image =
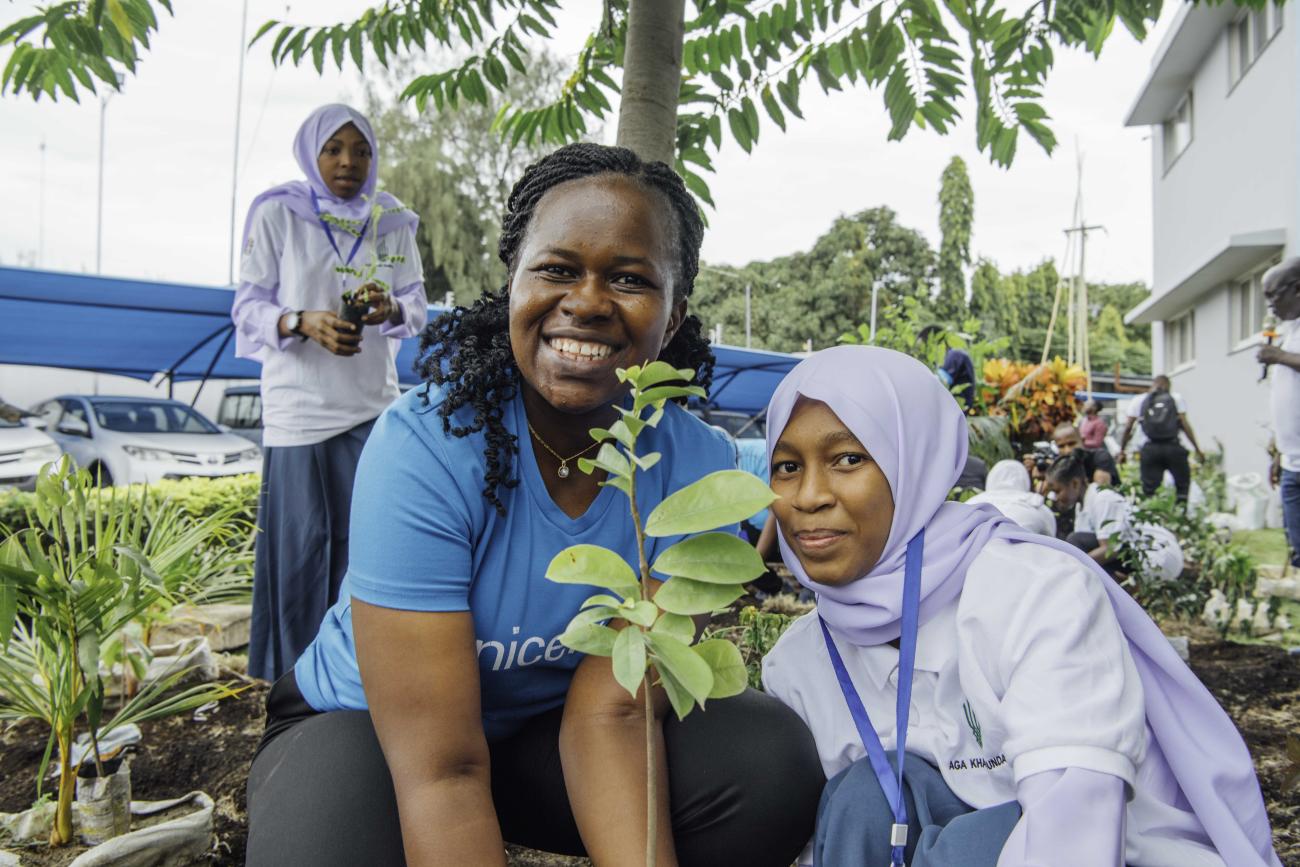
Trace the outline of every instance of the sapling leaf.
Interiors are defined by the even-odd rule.
[[[661,683],[679,720],[684,719],[694,707],[695,701],[686,688],[668,671],[657,667]]]
[[[633,380],[638,389],[645,390],[664,382],[679,381],[690,382],[694,375],[694,371],[689,369],[676,369],[665,361],[654,361],[641,370],[638,376]]]
[[[92,630],[81,634],[77,638],[77,661],[84,680],[88,683],[97,683],[99,678],[100,643],[98,633]]]
[[[643,600],[639,600],[629,606],[618,609],[617,615],[639,626],[650,628],[654,623],[659,611],[653,602]]]
[[[689,644],[695,638],[695,623],[690,617],[669,612],[663,612],[651,628],[651,632],[669,635]]]
[[[688,578],[676,577],[663,584],[656,593],[654,601],[661,609],[675,614],[688,615],[706,614],[726,606],[742,595],[744,591],[742,586],[731,584],[715,584],[696,581]]]
[[[703,704],[713,687],[713,673],[707,662],[694,652],[691,647],[684,642],[664,633],[648,632],[646,635],[655,659],[656,668],[662,672],[667,671],[698,702]]]
[[[593,428],[589,430],[589,434],[594,441],[599,442],[609,439],[614,438],[614,434],[609,430],[602,428]]]
[[[602,486],[612,486],[624,492],[626,495],[631,496],[631,486],[628,479],[610,476],[604,481],[599,484]]]
[[[610,550],[595,545],[583,544],[570,547],[560,552],[550,563],[545,574],[548,579],[560,583],[583,584],[608,588],[625,597],[639,595],[639,583],[634,572],[624,559]]]
[[[726,639],[710,639],[701,642],[693,647],[694,652],[708,664],[713,674],[713,686],[708,697],[716,699],[737,695],[744,691],[748,684],[748,673],[742,656],[736,645]]]
[[[625,478],[630,477],[632,472],[631,465],[627,458],[619,452],[617,448],[609,442],[605,442],[601,446],[595,458],[590,460],[583,459],[579,461],[580,469],[589,474],[593,471],[586,466],[602,468],[613,476]]]
[[[596,594],[583,601],[579,607],[583,609],[595,606],[606,606],[616,608],[623,604],[623,599],[618,597],[606,594]]]
[[[738,537],[726,533],[712,532],[686,538],[665,550],[656,560],[652,568],[659,574],[687,578],[702,582],[718,584],[739,584],[754,580],[766,571],[766,566],[754,547]]]
[[[752,474],[738,470],[723,470],[709,474],[661,501],[646,520],[645,531],[648,536],[660,537],[701,532],[736,523],[751,517],[767,506],[776,498],[769,487]]]
[[[577,614],[570,620],[569,627],[582,626],[601,623],[622,615],[621,609],[615,606],[606,606],[602,605],[584,609]]]
[[[631,459],[642,471],[647,471],[657,464],[662,459],[662,454],[658,452],[652,452],[642,456],[633,455]]]
[[[635,698],[644,676],[646,665],[646,649],[641,630],[633,626],[627,626],[618,633],[613,645],[612,662],[615,680]]]
[[[590,655],[603,656],[611,656],[617,633],[612,629],[606,626],[595,624],[588,624],[575,626],[571,623],[564,633],[559,636],[560,642],[565,646],[573,650]]]
[[[639,393],[634,400],[634,411],[639,411],[658,402],[680,397],[687,397],[691,396],[703,398],[707,396],[707,392],[699,386],[658,386]]]
[[[615,407],[622,417],[621,420],[634,436],[638,436],[649,422],[640,418],[639,414],[640,410],[633,411],[622,407]]]

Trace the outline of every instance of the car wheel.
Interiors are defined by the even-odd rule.
[[[101,462],[97,462],[91,466],[89,471],[98,486],[103,487],[109,487],[113,485],[113,479],[111,473],[106,465]]]

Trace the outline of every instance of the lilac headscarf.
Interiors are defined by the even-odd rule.
[[[313,111],[300,127],[296,135],[293,148],[295,159],[307,179],[285,183],[267,190],[257,196],[249,207],[242,243],[246,244],[253,214],[261,203],[270,199],[278,199],[296,216],[312,222],[317,222],[317,214],[313,207],[312,192],[316,193],[321,211],[340,218],[361,221],[368,215],[377,182],[378,168],[378,149],[372,128],[365,116],[348,106],[341,104],[328,104]],[[369,143],[373,154],[367,176],[357,194],[347,199],[340,199],[332,193],[319,172],[318,159],[323,146],[340,129],[348,123],[353,124]],[[418,216],[389,193],[379,192],[378,201],[386,210],[398,208],[402,210],[383,215],[377,228],[377,235],[383,235],[402,226],[418,224]]]
[[[1142,608],[1083,552],[1068,543],[1027,532],[989,506],[974,507],[945,500],[965,464],[968,436],[965,417],[956,401],[924,365],[900,353],[875,347],[846,346],[820,351],[797,365],[776,390],[768,409],[768,455],[783,432],[799,397],[823,401],[864,445],[885,474],[894,497],[894,518],[881,559],[863,578],[836,588],[811,582],[794,552],[780,539],[783,559],[802,584],[818,593],[818,612],[847,640],[866,647],[898,637],[906,545],[922,527],[926,531],[922,578],[921,622],[960,594],[969,565],[991,539],[1048,546],[1074,557],[1102,581],[1131,650],[1145,693],[1147,722],[1184,795],[1226,864],[1280,866],[1250,754],[1231,720],[1177,654]]]

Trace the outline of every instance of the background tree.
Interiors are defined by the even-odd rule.
[[[970,242],[974,213],[974,195],[964,161],[955,155],[942,172],[939,195],[939,225],[941,237],[937,271],[939,286],[939,294],[936,300],[936,313],[949,322],[957,322],[964,318],[967,311],[965,271],[971,260]]]
[[[518,143],[512,146],[493,131],[494,116],[506,104],[539,106],[562,75],[561,64],[546,53],[532,56],[533,75],[512,79],[507,90],[485,106],[469,101],[445,112],[419,111],[394,96],[418,61],[411,56],[398,60],[380,78],[367,83],[366,102],[381,148],[380,170],[383,186],[422,216],[416,240],[423,262],[426,291],[430,300],[438,304],[451,292],[456,303],[467,303],[488,287],[502,285],[506,273],[496,254],[500,222],[512,183],[545,149],[538,144]]]
[[[936,256],[923,234],[899,224],[891,208],[877,207],[837,219],[808,251],[723,271],[705,266],[698,279],[691,307],[708,327],[721,322],[725,343],[744,343],[744,286],[751,285],[752,325],[756,347],[785,351],[803,350],[810,339],[814,349],[834,345],[838,336],[870,318],[871,289],[876,288],[880,312],[913,297],[928,312]]]
[[[663,142],[674,141],[677,166],[699,196],[708,201],[708,188],[695,170],[712,168],[710,153],[720,149],[724,128],[748,152],[761,134],[759,104],[775,126],[784,128],[789,114],[800,118],[799,95],[811,79],[825,92],[859,86],[879,89],[892,123],[889,139],[902,139],[914,125],[946,132],[958,117],[958,103],[971,97],[977,145],[1001,166],[1011,164],[1022,130],[1049,152],[1056,144],[1041,97],[1059,47],[1082,47],[1097,56],[1118,22],[1141,41],[1160,14],[1163,0],[1062,0],[1026,5],[1005,0],[783,0],[693,0],[689,17],[683,0],[605,0],[569,76],[546,107],[517,107],[501,114],[499,128],[512,138],[555,144],[583,135],[591,118],[604,118],[622,82],[627,91],[620,111],[618,139],[651,158],[673,157]],[[550,38],[560,0],[411,0],[367,8],[357,20],[324,26],[267,21],[253,39],[267,37],[274,61],[364,66],[367,46],[380,64],[435,44],[471,55],[446,69],[415,77],[403,92],[422,109],[431,100],[439,111],[466,101],[487,105],[489,88],[505,93],[513,76],[530,74],[524,37]],[[119,71],[131,71],[157,26],[155,6],[171,13],[171,0],[67,0],[0,27],[0,46],[14,46],[0,78],[0,91],[77,98],[81,89],[96,90],[96,81],[117,88]],[[1260,9],[1270,0],[1235,0],[1239,5]]]

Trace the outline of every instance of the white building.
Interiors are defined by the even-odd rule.
[[[1268,436],[1268,392],[1254,359],[1266,310],[1258,278],[1269,265],[1300,252],[1300,32],[1293,4],[1246,13],[1230,3],[1220,6],[1184,4],[1154,58],[1150,72],[1128,114],[1126,125],[1152,127],[1154,266],[1152,295],[1126,316],[1127,322],[1152,323],[1153,371],[1166,373],[1189,402],[1189,418],[1203,447],[1212,449],[1216,439],[1223,443],[1228,474],[1265,469]]]

